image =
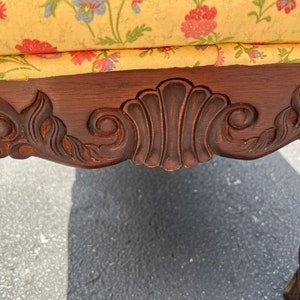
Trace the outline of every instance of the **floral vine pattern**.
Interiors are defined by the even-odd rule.
[[[235,51],[236,49],[235,58],[236,59],[240,58],[243,54],[246,54],[249,58],[250,63],[256,63],[256,60],[259,59],[263,59],[267,57],[266,54],[265,54],[257,49],[259,47],[255,45],[248,47],[239,43],[234,48]]]
[[[278,54],[280,58],[279,64],[280,63],[300,63],[300,59],[290,59],[290,55],[293,53],[294,49],[295,48],[292,48],[289,50],[285,48],[278,48]]]
[[[64,3],[74,10],[75,17],[78,21],[82,21],[87,27],[92,36],[95,38],[96,36],[90,24],[93,20],[96,15],[103,15],[107,12],[109,15],[110,27],[112,36],[100,37],[97,44],[103,46],[118,44],[123,45],[127,43],[132,43],[144,35],[144,33],[153,30],[145,24],[143,24],[127,31],[126,36],[122,37],[120,33],[120,21],[122,13],[126,0],[123,0],[116,15],[116,19],[114,21],[112,16],[114,16],[111,5],[109,0],[72,0],[71,2],[67,0],[48,0],[44,3],[45,11],[45,17],[55,16],[55,12],[57,8],[59,3]],[[131,3],[131,7],[134,13],[139,14],[141,10],[139,5],[142,4],[143,0],[133,0]]]
[[[93,19],[95,14],[99,15],[104,14],[106,9],[105,4],[106,0],[72,0],[71,2],[67,0],[47,0],[43,6],[45,9],[44,15],[47,18],[51,16],[56,16],[56,10],[59,3],[64,3],[70,7],[74,12],[75,16],[78,21],[82,21],[87,27],[92,36],[95,37],[95,34],[90,25],[90,23]]]
[[[132,30],[128,30],[125,37],[122,37],[120,33],[120,20],[125,3],[126,0],[123,0],[120,6],[115,20],[113,20],[113,12],[109,1],[107,1],[107,4],[110,22],[110,27],[112,36],[105,36],[104,38],[100,38],[97,45],[105,46],[109,45],[109,46],[117,44],[124,45],[128,43],[133,43],[141,37],[147,32],[152,31],[152,28],[144,24],[137,26]],[[131,7],[134,12],[138,14],[141,10],[139,5],[144,1],[142,0],[132,0]]]
[[[38,71],[40,71],[40,70],[28,62],[24,55],[17,55],[13,56],[0,56],[0,64],[4,64],[11,63],[16,65],[16,67],[10,68],[5,71],[1,72],[0,73],[0,79],[1,79],[5,78],[6,74],[12,72],[20,70],[27,70],[34,69]],[[6,5],[2,0],[0,0],[0,20],[4,20],[7,18],[6,11],[7,10]]]
[[[164,47],[152,48],[144,48],[139,50],[143,51],[139,54],[139,57],[143,58],[147,56],[151,56],[152,55],[154,51],[157,51],[159,53],[163,54],[163,57],[169,59],[172,53],[176,53],[175,52],[178,48],[179,47],[165,46]]]
[[[293,10],[296,8],[296,1],[294,0],[278,0],[268,5],[266,4],[266,0],[254,0],[256,1],[252,1],[253,5],[257,7],[257,9],[249,12],[247,16],[254,16],[256,19],[256,23],[259,23],[263,21],[270,22],[272,19],[271,15],[267,14],[272,7],[276,6],[278,10],[279,11],[284,10],[285,13],[288,14]]]
[[[12,56],[0,56],[0,64],[9,63],[14,64],[17,66],[16,67],[8,69],[8,70],[1,72],[0,73],[0,79],[4,79],[6,75],[7,74],[11,72],[23,70],[34,70],[40,72],[41,70],[30,63],[28,61],[25,56],[26,55],[16,55]]]
[[[22,54],[18,55],[4,56],[0,57],[0,64],[8,63],[17,65],[13,68],[12,68],[0,73],[0,79],[3,79],[7,73],[15,71],[24,70],[34,70],[41,73],[41,69],[37,67],[30,63],[26,57],[27,54],[34,55],[34,54],[43,59],[47,59],[58,58],[61,54],[57,52],[57,47],[53,47],[52,45],[47,42],[42,42],[36,39],[33,40],[29,39],[23,39],[22,44],[18,44],[14,47]],[[50,55],[53,54],[54,56]]]
[[[208,65],[220,66],[240,64],[300,63],[300,40],[296,34],[299,28],[297,21],[299,16],[298,0],[252,0],[247,3],[239,0],[239,6],[234,4],[232,8],[235,14],[242,9],[240,19],[245,18],[244,22],[247,29],[247,36],[243,39],[244,35],[236,27],[232,30],[227,28],[229,22],[221,23],[223,19],[229,20],[232,13],[231,9],[225,10],[216,1],[204,0],[190,0],[192,7],[188,10],[179,0],[175,1],[180,7],[166,24],[172,22],[164,29],[158,19],[160,13],[159,8],[152,8],[151,1],[133,0],[40,0],[38,5],[27,0],[20,1],[21,11],[30,4],[32,8],[33,18],[41,18],[41,28],[36,34],[34,30],[25,30],[31,24],[19,23],[30,36],[21,36],[19,40],[6,38],[5,30],[9,22],[13,25],[18,17],[17,9],[11,1],[0,0],[0,28],[4,35],[0,58],[0,79],[23,79],[62,75],[104,72],[119,70],[130,70],[144,68],[193,67]],[[73,33],[81,32],[69,40],[65,30],[61,25],[57,36],[48,36],[47,26],[54,22],[60,23],[64,16],[71,19],[67,21]],[[280,24],[281,29],[289,23],[292,27],[287,38],[272,31],[273,23]],[[260,34],[259,26],[253,26],[255,22],[262,24],[270,23],[270,27]],[[98,24],[103,25],[102,34],[99,30]],[[270,45],[280,40],[283,44]],[[53,18],[48,23],[44,18]],[[45,60],[53,60],[47,65]],[[154,19],[148,17],[155,13]],[[239,20],[232,25],[240,24]],[[38,10],[34,17],[34,9]],[[164,11],[163,16],[169,13]],[[230,0],[228,6],[232,5]],[[289,41],[294,41],[292,45]]]
[[[195,39],[189,45],[202,44],[208,44],[223,43],[231,40],[232,37],[221,38],[220,34],[214,31],[217,29],[217,24],[215,20],[214,20],[217,15],[217,8],[208,6],[202,4],[207,0],[194,0],[195,5],[196,3],[196,8],[192,9],[185,17],[185,21],[181,25],[181,30],[186,38],[191,38]]]
[[[81,66],[84,61],[87,61],[91,63],[92,67],[91,71],[94,72],[104,72],[111,71],[116,68],[116,63],[119,62],[120,56],[121,58],[120,52],[115,52],[109,55],[108,55],[107,51],[103,51],[97,54],[97,52],[95,51],[79,51],[77,52],[70,52],[71,58],[72,56],[71,61],[72,61],[74,65],[79,65]]]

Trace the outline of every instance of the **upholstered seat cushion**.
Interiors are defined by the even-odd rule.
[[[260,64],[300,62],[300,8],[296,0],[257,0],[253,1],[237,0],[183,0],[152,1],[144,0],[30,0],[0,0],[0,52],[1,56],[0,76],[5,79],[25,79],[30,78],[104,71],[138,69],[180,67],[189,67],[205,65]]]

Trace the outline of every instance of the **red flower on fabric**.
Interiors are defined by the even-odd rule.
[[[7,9],[5,3],[4,4],[1,0],[0,2],[0,19],[4,20],[5,18],[6,20],[7,14],[6,16],[5,12]]]
[[[217,11],[216,7],[209,8],[206,4],[201,7],[198,7],[190,11],[188,15],[185,16],[185,22],[181,24],[181,29],[184,33],[186,38],[197,38],[201,36],[208,36],[213,30],[217,28],[217,23],[213,19],[217,16]]]
[[[94,51],[73,51],[75,52],[70,52],[70,54],[72,57],[71,61],[76,65],[80,65],[86,60],[90,62],[91,62],[94,57],[96,57],[96,52]]]
[[[24,54],[37,54],[56,53],[57,51],[57,47],[53,47],[52,45],[47,42],[42,42],[36,39],[32,40],[28,39],[24,39],[22,43],[22,45],[16,45],[15,48]]]
[[[276,4],[277,6],[277,8],[280,12],[280,10],[284,9],[284,10],[286,14],[290,13],[290,11],[294,10],[296,7],[296,1],[294,0],[277,0]]]

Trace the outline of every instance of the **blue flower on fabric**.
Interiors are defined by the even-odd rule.
[[[88,24],[92,21],[95,13],[99,15],[105,14],[106,8],[105,4],[106,0],[72,0],[72,3],[79,8],[76,14],[76,16],[77,20],[81,20]]]
[[[45,8],[45,17],[50,17],[52,14],[52,3],[49,3]]]
[[[58,3],[62,0],[48,0],[44,5],[45,9],[45,13],[44,13],[47,18],[53,15],[54,17],[55,15],[55,11],[57,7]]]

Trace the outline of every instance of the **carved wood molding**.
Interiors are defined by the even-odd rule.
[[[90,135],[98,139],[97,144],[85,143],[73,136],[68,135],[66,126],[63,121],[54,115],[52,101],[45,93],[38,91],[33,103],[19,113],[7,102],[0,98],[0,157],[11,156],[15,158],[26,158],[30,156],[36,156],[71,165],[90,168],[108,166],[131,158],[136,165],[144,164],[150,167],[155,167],[159,166],[166,170],[171,171],[184,167],[191,167],[200,162],[206,162],[215,154],[222,156],[243,159],[254,159],[268,154],[300,137],[300,85],[292,94],[290,106],[283,110],[276,116],[273,127],[263,130],[260,135],[249,138],[244,138],[245,134],[249,136],[259,117],[259,112],[253,105],[245,103],[236,103],[232,104],[228,96],[212,92],[207,86],[195,86],[186,79],[170,79],[159,84],[157,88],[142,91],[133,99],[125,101],[119,108],[100,108],[92,111],[87,121],[87,127]]]

